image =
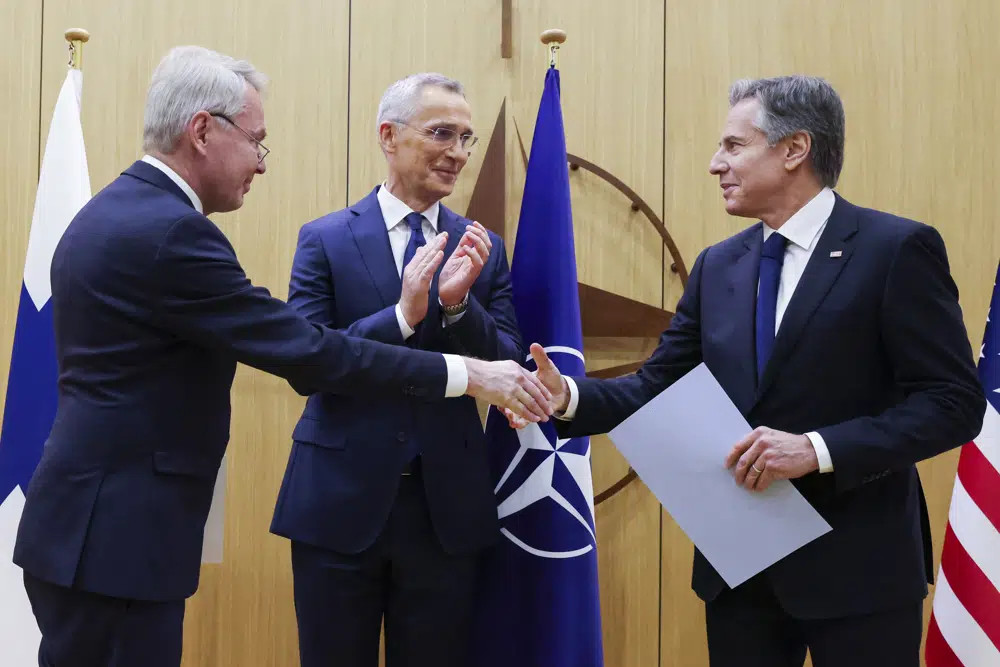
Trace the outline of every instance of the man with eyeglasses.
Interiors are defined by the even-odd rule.
[[[290,538],[302,667],[374,667],[378,664],[379,632],[385,620],[386,666],[463,667],[479,553],[500,536],[481,420],[472,398],[412,398],[387,394],[375,399],[320,392],[311,396],[293,434],[293,446],[272,523],[272,532]],[[289,303],[313,322],[401,347],[463,354],[483,359],[522,361],[525,353],[512,306],[509,269],[502,239],[445,207],[440,200],[451,193],[476,141],[462,85],[440,74],[410,75],[387,88],[377,111],[376,134],[387,163],[387,178],[356,204],[306,224],[301,229],[290,282]],[[417,279],[410,257],[423,244],[434,243],[447,232],[443,265],[430,283]]]
[[[365,340],[312,321],[248,280],[228,240],[206,215],[239,209],[255,175],[265,173],[265,126],[260,94],[266,80],[250,63],[197,47],[173,49],[154,71],[146,102],[143,145],[148,154],[96,195],[71,222],[53,254],[51,281],[59,375],[58,411],[40,462],[28,488],[14,554],[42,635],[38,664],[80,667],[179,667],[185,599],[197,589],[204,530],[219,466],[229,439],[230,393],[237,361],[285,378],[301,391],[337,392],[360,404],[437,399],[469,393],[490,402],[511,403],[543,420],[549,412],[545,396],[524,369],[512,362],[486,362],[442,353],[446,346],[427,346],[432,352]],[[416,286],[429,284],[448,240],[443,233],[415,252],[409,277]],[[460,282],[470,269],[461,261],[452,271]],[[371,511],[362,504],[344,509],[354,514]],[[469,257],[480,249],[463,244]]]

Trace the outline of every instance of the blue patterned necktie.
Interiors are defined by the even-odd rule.
[[[760,382],[774,346],[778,291],[786,244],[786,238],[775,232],[764,242],[760,259],[759,274],[759,287],[756,311],[756,337],[757,377]]]
[[[410,237],[404,252],[401,273],[413,258],[417,249],[425,245],[426,241],[422,229],[422,222],[423,218],[422,214],[416,212],[412,212],[405,216],[404,220],[409,227],[411,231]]]

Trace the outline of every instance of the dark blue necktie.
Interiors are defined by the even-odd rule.
[[[406,265],[412,260],[417,249],[425,245],[426,241],[422,229],[422,224],[423,218],[422,214],[415,212],[410,212],[404,219],[411,231],[410,238],[404,251],[402,269],[405,270]],[[406,444],[407,453],[406,458],[407,462],[411,461],[421,453],[421,446],[418,440],[414,434],[410,434]],[[417,337],[415,336],[410,340],[415,341]]]
[[[759,269],[759,287],[756,312],[756,338],[757,376],[759,381],[770,357],[774,346],[778,291],[786,243],[785,237],[778,233],[772,233],[763,245]]]
[[[422,214],[415,212],[410,212],[404,219],[411,231],[410,237],[404,252],[401,272],[412,259],[417,249],[425,245],[426,241],[422,231],[422,222],[423,218]]]

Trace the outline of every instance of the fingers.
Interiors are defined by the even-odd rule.
[[[733,475],[737,484],[742,485],[749,489],[763,470],[759,464],[754,469],[754,465],[760,455],[762,448],[762,444],[758,440],[740,457],[733,471]]]
[[[553,372],[559,375],[559,370],[550,359],[542,346],[537,343],[532,343],[529,349],[532,357],[536,364],[539,372]]]
[[[528,386],[526,387],[531,393],[535,388],[548,404],[552,399],[552,393],[535,373],[526,370],[522,368],[523,373],[520,378],[521,383],[527,382]],[[551,409],[548,413],[551,414]]]
[[[432,255],[428,254],[426,258],[420,267],[418,277],[420,281],[421,287],[427,286],[428,288],[438,267],[443,259],[443,250],[438,250]]]
[[[443,251],[446,241],[447,233],[441,233],[435,237],[432,241],[421,248],[417,251],[425,251],[418,259],[415,253],[414,260],[411,260],[411,265],[416,264],[416,275],[419,280],[422,287],[426,284],[428,287],[443,258]]]
[[[415,252],[413,258],[404,269],[403,274],[403,278],[410,276],[414,276],[423,277],[427,263],[433,263],[435,267],[440,263],[440,259],[435,260],[435,255],[439,252],[443,254],[443,250],[447,241],[447,232],[443,232],[434,237],[430,242],[418,248]]]
[[[460,244],[460,248],[470,248],[476,251],[469,254],[477,254],[485,261],[489,256],[492,245],[484,229],[469,226],[466,231]]]
[[[727,469],[733,467],[744,453],[753,445],[763,432],[763,427],[758,427],[752,431],[745,437],[741,441],[736,444],[727,456],[725,460],[725,466]]]
[[[492,242],[489,237],[489,235],[485,227],[478,222],[473,222],[473,224],[466,227],[467,233],[473,234],[478,238],[482,240],[487,250],[487,256],[488,252],[492,247]]]
[[[756,477],[752,490],[758,492],[765,491],[778,477],[772,473],[772,469],[762,463],[762,459],[760,457],[755,464],[758,468],[762,468],[764,472]]]
[[[520,417],[508,408],[501,408],[502,412],[507,419],[510,427],[518,430],[527,426],[530,422]]]
[[[515,392],[515,397],[531,414],[536,416],[542,421],[547,421],[552,409],[550,404],[551,395],[541,382],[530,373],[525,372],[518,379],[519,388]]]

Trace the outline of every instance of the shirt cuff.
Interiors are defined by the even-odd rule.
[[[561,414],[556,413],[553,416],[560,420],[569,421],[575,417],[579,401],[579,392],[576,384],[572,377],[564,376],[570,394],[570,398],[566,410]]]
[[[468,388],[468,371],[463,358],[457,355],[449,354],[442,354],[446,363],[448,376],[445,394],[445,398],[459,397],[465,394]]]
[[[805,434],[810,441],[815,451],[819,465],[819,473],[829,473],[834,471],[831,455],[823,437],[817,432],[810,432]]]
[[[469,297],[469,293],[467,293],[462,302],[466,305],[466,308],[456,315],[449,315],[442,312],[444,315],[442,322],[442,327],[456,323],[464,316],[467,311]],[[439,296],[438,301],[443,310],[444,305],[441,301]]]
[[[404,341],[411,337],[415,332],[407,323],[402,313],[401,307],[398,302],[395,307],[395,312],[398,324]]]
[[[458,314],[453,316],[445,314],[443,326],[451,325],[457,322],[464,316],[467,311],[463,311]]]

